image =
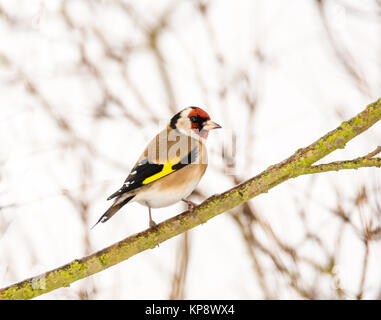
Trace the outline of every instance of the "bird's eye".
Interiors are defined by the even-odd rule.
[[[192,122],[196,122],[197,118],[195,116],[191,116],[190,119]]]

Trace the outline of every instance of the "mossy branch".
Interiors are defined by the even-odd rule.
[[[371,158],[379,152],[379,148],[366,156],[352,160],[312,166],[317,161],[339,148],[344,148],[346,143],[369,128],[381,119],[381,98],[368,106],[361,113],[349,120],[344,122],[337,128],[305,148],[300,149],[289,158],[267,169],[258,175],[221,194],[212,196],[191,211],[187,211],[163,222],[154,227],[129,237],[89,256],[74,261],[58,268],[0,290],[0,299],[27,299],[35,297],[61,287],[66,287],[76,281],[94,274],[121,262],[149,248],[155,248],[158,244],[195,227],[222,213],[239,205],[291,178],[306,174],[346,169],[357,169],[363,167],[380,167],[381,158]]]
[[[347,169],[356,169],[366,167],[376,167],[381,168],[381,158],[372,158],[360,157],[362,158],[352,159],[354,160],[337,161],[329,163],[312,166],[306,168],[299,174],[301,175],[319,173],[323,172],[336,171]]]

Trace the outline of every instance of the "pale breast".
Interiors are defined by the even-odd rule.
[[[197,186],[206,170],[208,164],[192,164],[183,168],[177,172],[175,172],[161,179],[157,182],[137,195],[134,200],[144,205],[154,208],[166,207],[175,203],[189,196]]]
[[[165,130],[159,137],[158,142],[166,144],[164,150],[173,150],[177,157],[181,159],[185,158],[194,147],[197,147],[196,158],[192,160],[192,164],[187,165],[175,172],[161,178],[143,187],[137,194],[133,200],[147,206],[154,208],[166,207],[175,203],[189,196],[197,186],[205,172],[208,163],[207,156],[207,151],[201,139],[196,139],[187,136],[181,135],[175,139],[171,139],[171,136],[165,137]],[[163,153],[156,151],[146,155],[152,162],[165,163],[168,158],[173,158],[168,154]],[[164,158],[160,158],[163,154]]]

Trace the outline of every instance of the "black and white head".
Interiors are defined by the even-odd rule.
[[[184,134],[191,136],[199,136],[206,139],[210,130],[221,128],[221,126],[210,119],[210,117],[207,112],[200,108],[192,106],[193,107],[188,107],[179,112],[174,116],[172,118],[170,122],[170,127]]]

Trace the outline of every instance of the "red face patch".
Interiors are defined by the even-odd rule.
[[[189,118],[193,116],[200,116],[201,118],[205,118],[209,120],[210,118],[210,117],[207,112],[206,113],[203,109],[199,108],[195,108],[190,111],[188,116]]]
[[[203,123],[208,120],[210,120],[210,117],[207,112],[206,112],[200,108],[194,108],[189,112],[188,117],[191,122],[191,128],[194,129],[201,130],[202,128],[202,123]]]

